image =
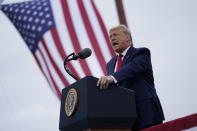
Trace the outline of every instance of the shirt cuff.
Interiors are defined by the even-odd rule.
[[[110,75],[110,78],[111,76],[115,84],[116,82],[117,84],[117,81],[114,76]]]

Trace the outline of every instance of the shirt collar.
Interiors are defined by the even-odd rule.
[[[123,55],[123,59],[129,49],[130,47],[129,45],[121,54]],[[119,55],[118,52],[117,55]]]
[[[123,52],[122,54],[124,58],[124,56],[125,56],[130,47],[129,45]]]

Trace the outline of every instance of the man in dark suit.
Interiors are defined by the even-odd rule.
[[[130,32],[127,27],[123,25],[118,26],[113,28],[109,31],[111,44],[114,50],[118,55],[114,57],[107,63],[108,76],[103,76],[98,80],[97,85],[102,89],[108,88],[109,84],[114,83],[118,86],[121,86],[135,91],[136,101],[136,105],[138,116],[133,128],[133,130],[138,130],[152,126],[161,123],[164,119],[162,108],[154,86],[154,81],[151,60],[150,51],[146,48],[137,48],[133,47],[132,40]]]

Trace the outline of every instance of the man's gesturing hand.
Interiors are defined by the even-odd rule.
[[[104,89],[108,88],[109,84],[114,82],[113,78],[110,76],[103,76],[98,80],[97,85],[98,86],[100,86],[100,89]]]

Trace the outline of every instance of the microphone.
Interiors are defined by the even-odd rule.
[[[66,61],[76,60],[79,59],[77,58],[84,59],[88,57],[92,54],[92,52],[90,48],[86,48],[82,50],[76,55],[75,53],[72,53],[68,56],[67,57]],[[68,57],[73,56],[70,58]]]
[[[82,50],[76,55],[75,53],[72,53],[65,58],[64,63],[64,68],[68,74],[72,77],[77,81],[80,79],[78,78],[71,72],[67,66],[67,62],[71,61],[72,60],[77,60],[78,58],[83,59],[87,58],[88,57],[92,54],[92,52],[90,48],[86,48]]]
[[[82,50],[78,53],[78,55],[80,59],[84,59],[88,57],[92,54],[92,52],[90,48],[86,48]]]

